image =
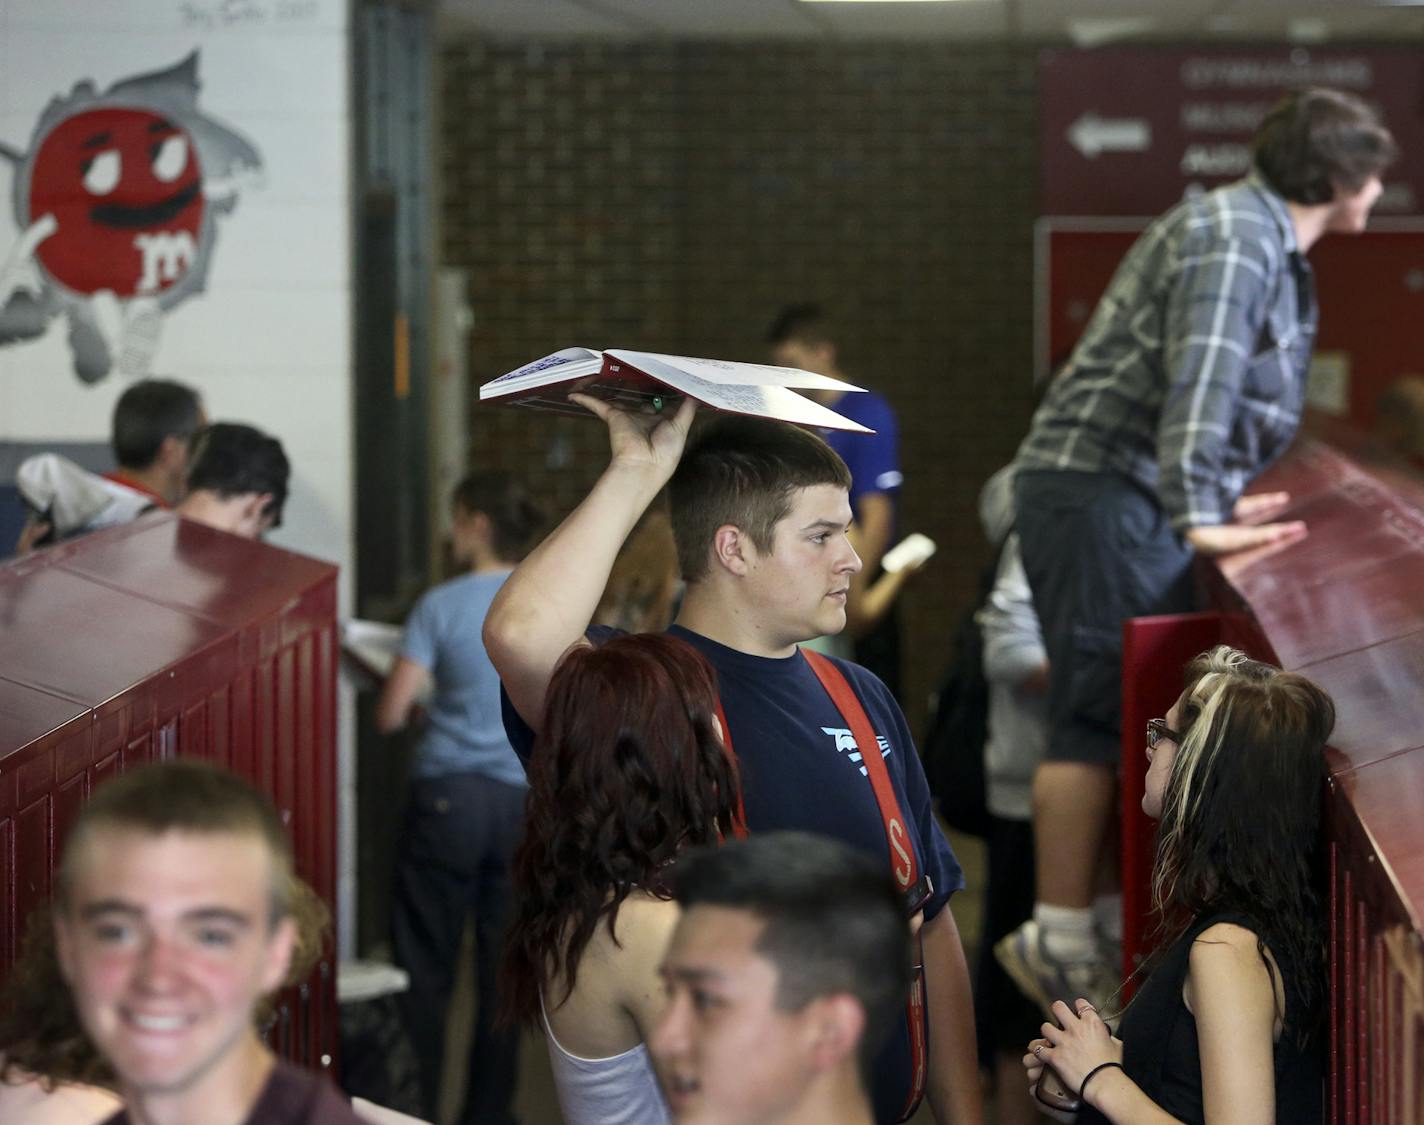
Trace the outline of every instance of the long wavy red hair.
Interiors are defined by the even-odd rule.
[[[563,983],[560,995],[547,997],[553,1007],[573,992],[581,958],[600,921],[613,933],[619,907],[634,888],[669,899],[663,876],[681,848],[712,843],[732,833],[739,792],[736,765],[716,731],[716,675],[704,657],[683,641],[660,633],[618,637],[600,647],[573,649],[556,670],[547,692],[543,726],[530,758],[526,837],[514,860],[515,911],[506,944],[500,1010],[508,1022],[537,1021],[541,994],[554,980]]]

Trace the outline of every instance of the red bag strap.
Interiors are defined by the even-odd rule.
[[[800,650],[855,738],[881,814],[894,876],[902,890],[915,885],[919,879],[919,868],[899,804],[872,725],[864,707],[839,669],[827,658],[809,649]],[[908,1121],[914,1114],[924,1096],[928,1073],[927,1012],[921,937],[917,934],[915,941],[916,963],[906,1011],[912,1054],[911,1084],[899,1121]],[[730,728],[719,698],[716,711],[726,752],[736,760]],[[739,791],[733,833],[738,839],[747,836],[744,802]]]
[[[830,659],[815,651],[802,648],[801,652],[831,698],[854,737],[873,789],[884,827],[894,877],[903,891],[919,881],[919,868],[898,801],[874,729],[862,704],[842,672]],[[911,1049],[911,1085],[898,1121],[907,1122],[914,1114],[923,1098],[927,1082],[928,1060],[927,1045],[927,1001],[924,978],[922,937],[918,933],[915,938],[916,966],[907,1005],[907,1020]]]
[[[884,827],[893,873],[901,890],[909,888],[920,879],[918,865],[896,794],[875,733],[866,711],[843,674],[830,659],[815,651],[802,648],[801,652],[831,698],[853,735],[873,789]]]

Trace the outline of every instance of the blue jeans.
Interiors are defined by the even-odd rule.
[[[420,1066],[426,1117],[436,1120],[448,1005],[454,985],[462,935],[468,914],[474,915],[477,1013],[469,1058],[465,1101],[460,1121],[485,1125],[515,1125],[512,1107],[518,1072],[518,1029],[494,1027],[498,971],[511,904],[511,861],[523,833],[525,790],[474,773],[413,781],[396,875],[392,926],[395,961],[410,974],[410,989],[402,997],[405,1020]]]

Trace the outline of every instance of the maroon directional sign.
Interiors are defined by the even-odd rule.
[[[1264,113],[1287,91],[1314,84],[1352,92],[1376,106],[1400,143],[1402,157],[1385,176],[1386,192],[1375,212],[1380,215],[1424,215],[1424,64],[1424,50],[1388,48],[1309,50],[1303,48],[1227,49],[1204,47],[1042,51],[1039,62],[1041,173],[1041,214],[1061,216],[1151,216],[1167,209],[1186,192],[1237,179],[1250,168],[1250,141]]]

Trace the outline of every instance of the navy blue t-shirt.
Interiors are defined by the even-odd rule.
[[[795,829],[831,836],[890,861],[883,822],[855,739],[815,673],[800,653],[781,659],[745,654],[675,625],[667,631],[698,649],[716,669],[723,709],[741,773],[747,823],[751,831]],[[902,712],[882,682],[868,671],[848,661],[834,660],[865,709],[875,732],[913,844],[919,870],[931,876],[935,893],[925,909],[926,922],[935,917],[964,882],[960,866],[934,817],[929,790]],[[910,1049],[906,1022],[900,1020],[876,1063],[873,1097],[877,1122],[895,1122],[907,1096],[910,1083]],[[533,747],[534,734],[502,693],[503,716],[511,745],[526,764]],[[597,644],[614,634],[597,628],[588,635]]]

